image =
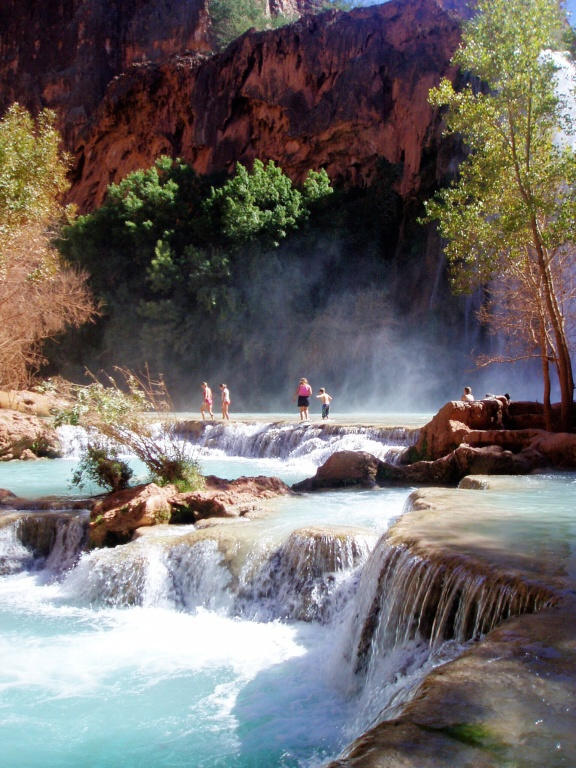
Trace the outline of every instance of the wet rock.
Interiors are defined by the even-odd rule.
[[[374,487],[377,483],[377,475],[383,462],[367,452],[355,451],[340,451],[331,455],[324,464],[319,467],[314,477],[305,480],[295,484],[292,487],[294,491],[310,491],[325,488],[335,488],[356,486],[367,487]]]
[[[290,494],[290,488],[278,478],[262,476],[254,477],[241,477],[231,481],[208,475],[205,479],[205,487],[200,490],[181,493],[172,497],[170,501],[173,511],[172,522],[186,523],[213,517],[236,518],[260,511],[264,502],[275,497]]]
[[[231,481],[208,475],[205,479],[205,487],[200,490],[180,493],[171,485],[160,487],[153,483],[139,486],[110,494],[95,501],[92,507],[90,527],[90,542],[92,546],[103,546],[126,542],[131,539],[136,529],[170,523],[175,525],[193,523],[205,518],[236,518],[251,515],[260,511],[267,500],[291,493],[290,488],[279,479],[270,477],[242,477]]]
[[[55,458],[61,455],[61,447],[55,430],[40,418],[34,415],[19,412],[14,410],[0,409],[0,460],[9,460],[30,457],[30,452],[36,457],[42,457]]]
[[[102,546],[129,541],[135,528],[169,522],[172,512],[169,499],[177,493],[174,486],[160,487],[152,483],[147,485],[142,485],[107,495],[94,503],[91,512],[89,530],[89,541],[92,546]]]

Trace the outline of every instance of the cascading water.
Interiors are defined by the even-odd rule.
[[[389,461],[395,460],[400,452],[417,441],[419,430],[402,427],[345,426],[336,424],[243,423],[223,424],[182,422],[177,425],[177,433],[202,449],[221,452],[227,455],[257,458],[307,459],[317,465],[322,464],[334,451],[349,450],[362,450]]]
[[[139,767],[248,768],[253,765],[307,768],[321,765],[373,724],[400,711],[429,669],[456,654],[461,647],[508,616],[541,609],[551,596],[513,580],[497,580],[456,563],[430,560],[380,539],[390,521],[399,516],[411,489],[380,489],[372,491],[342,491],[277,500],[268,518],[207,526],[157,526],[126,545],[84,552],[85,513],[73,511],[63,513],[8,511],[0,514],[0,651],[4,659],[0,677],[0,737],[9,768],[34,768],[50,764],[71,768],[91,760],[101,768]],[[286,448],[294,437],[279,440]]]
[[[0,518],[0,573],[12,573],[25,569],[43,569],[52,574],[61,573],[73,567],[78,560],[86,539],[88,520],[88,511],[43,512],[16,512],[5,514]]]

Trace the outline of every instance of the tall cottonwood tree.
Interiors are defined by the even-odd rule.
[[[430,92],[430,102],[444,108],[448,133],[460,134],[470,153],[460,165],[458,179],[427,204],[428,218],[437,220],[444,239],[455,290],[464,293],[491,280],[516,290],[522,285],[523,309],[529,313],[544,367],[550,359],[556,366],[561,395],[561,418],[563,429],[569,426],[572,411],[574,383],[568,335],[564,283],[568,278],[566,253],[573,248],[576,235],[576,157],[569,143],[558,138],[571,130],[562,101],[557,92],[557,71],[551,51],[559,48],[565,21],[559,0],[477,0],[477,15],[465,25],[462,42],[452,61],[468,78],[467,86],[457,91],[447,79]],[[520,305],[511,296],[508,305],[511,312]]]
[[[0,120],[0,386],[16,388],[28,385],[43,360],[42,344],[70,325],[77,326],[95,316],[95,307],[86,284],[86,276],[64,264],[56,250],[51,245],[51,229],[63,212],[60,195],[67,189],[67,161],[60,148],[60,137],[55,127],[55,115],[48,111],[41,112],[35,120],[24,108],[15,103]]]

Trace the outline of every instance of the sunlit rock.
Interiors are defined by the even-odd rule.
[[[20,459],[23,455],[28,458],[32,458],[32,454],[36,457],[44,457],[55,458],[61,455],[61,449],[56,431],[35,415],[14,410],[0,409],[0,460]]]
[[[96,501],[91,509],[90,528],[90,542],[92,546],[100,546],[110,543],[120,543],[130,539],[134,530],[139,527],[168,522],[171,516],[170,498],[175,495],[175,486],[160,487],[152,483],[138,486],[110,494]]]
[[[332,488],[356,486],[373,487],[377,484],[376,479],[379,467],[383,463],[371,454],[361,451],[340,451],[331,455],[323,465],[319,467],[314,477],[295,484],[292,488],[296,491],[304,491],[317,490],[323,488]]]
[[[291,493],[290,487],[277,478],[264,476],[252,477],[241,477],[231,481],[209,475],[205,479],[205,487],[199,490],[186,492],[172,496],[170,502],[174,511],[172,519],[180,523],[197,521],[204,518],[221,517],[230,517],[234,518],[261,512],[263,503],[270,499]]]

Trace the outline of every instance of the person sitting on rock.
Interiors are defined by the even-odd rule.
[[[462,394],[461,400],[465,402],[471,402],[475,399],[472,393],[471,387],[469,386],[465,386],[464,389],[463,396]]]

